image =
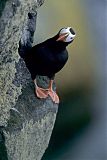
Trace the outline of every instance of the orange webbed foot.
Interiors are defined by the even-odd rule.
[[[48,97],[48,90],[38,87],[36,87],[35,92],[38,98],[44,98],[44,99]]]
[[[57,104],[59,104],[59,98],[57,94],[55,94],[57,93],[52,90],[49,90],[48,93],[54,103],[55,102]]]
[[[44,99],[48,97],[48,91],[49,90],[38,87],[36,80],[35,78],[34,82],[35,86],[35,93],[38,98],[44,98]]]
[[[50,81],[49,88],[48,89],[44,89],[37,86],[36,79],[34,80],[35,88],[35,93],[37,97],[42,99],[42,98],[46,99],[48,96],[49,95],[54,103],[59,104],[59,98],[55,91],[54,92],[52,88],[53,80]]]

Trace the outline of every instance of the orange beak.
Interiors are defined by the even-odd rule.
[[[66,41],[64,40],[68,37],[69,33],[63,33],[63,35],[62,33],[56,41]]]

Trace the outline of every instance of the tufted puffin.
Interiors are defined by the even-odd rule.
[[[66,63],[68,59],[68,53],[66,49],[67,46],[72,42],[73,42],[75,35],[76,35],[74,31],[71,27],[66,27],[68,28],[62,28],[58,33],[58,34],[51,38],[41,43],[34,46],[29,50],[26,53],[23,58],[25,62],[26,66],[31,74],[31,77],[35,85],[35,92],[38,98],[47,98],[48,96],[49,95],[52,99],[54,103],[59,103],[59,98],[57,94],[53,90],[53,83],[55,75],[58,72],[63,68]],[[50,80],[49,86],[48,89],[41,88],[37,85],[36,78],[37,75],[44,76],[48,76]]]

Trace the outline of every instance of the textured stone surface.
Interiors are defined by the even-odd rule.
[[[36,20],[36,9],[41,6],[44,0],[7,0],[1,11],[2,13],[0,19],[0,160],[40,160],[48,145],[54,124],[58,107],[58,105],[54,104],[49,97],[45,100],[41,100],[35,97],[34,90],[34,85],[31,80],[30,75],[23,61],[20,57],[18,53],[19,41],[22,36],[22,44],[25,45],[24,42],[28,42],[30,37],[31,46],[33,39],[33,33],[35,30],[36,24],[35,26]],[[40,86],[46,87],[49,81],[46,77],[38,77],[38,82]],[[28,14],[29,12],[33,14],[33,21],[29,22]],[[25,32],[29,30],[30,26],[30,32]]]
[[[0,90],[2,90],[2,92],[0,92],[0,110],[2,110],[2,112],[0,112],[0,125],[4,125],[6,122],[6,118],[7,120],[9,115],[8,112],[12,106],[14,106],[17,100],[19,95],[21,94],[21,90],[22,86],[21,85],[18,87],[16,86],[12,83],[15,77],[16,69],[15,64],[18,63],[19,59],[19,56],[17,52],[18,50],[19,39],[20,39],[22,28],[24,24],[27,21],[28,13],[29,12],[33,10],[35,11],[37,7],[39,7],[42,3],[42,1],[30,0],[20,0],[22,1],[16,0],[8,0],[2,13],[2,15],[0,19]]]

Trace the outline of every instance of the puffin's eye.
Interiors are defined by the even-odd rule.
[[[75,33],[72,28],[70,28],[70,32],[74,35],[75,35]]]

